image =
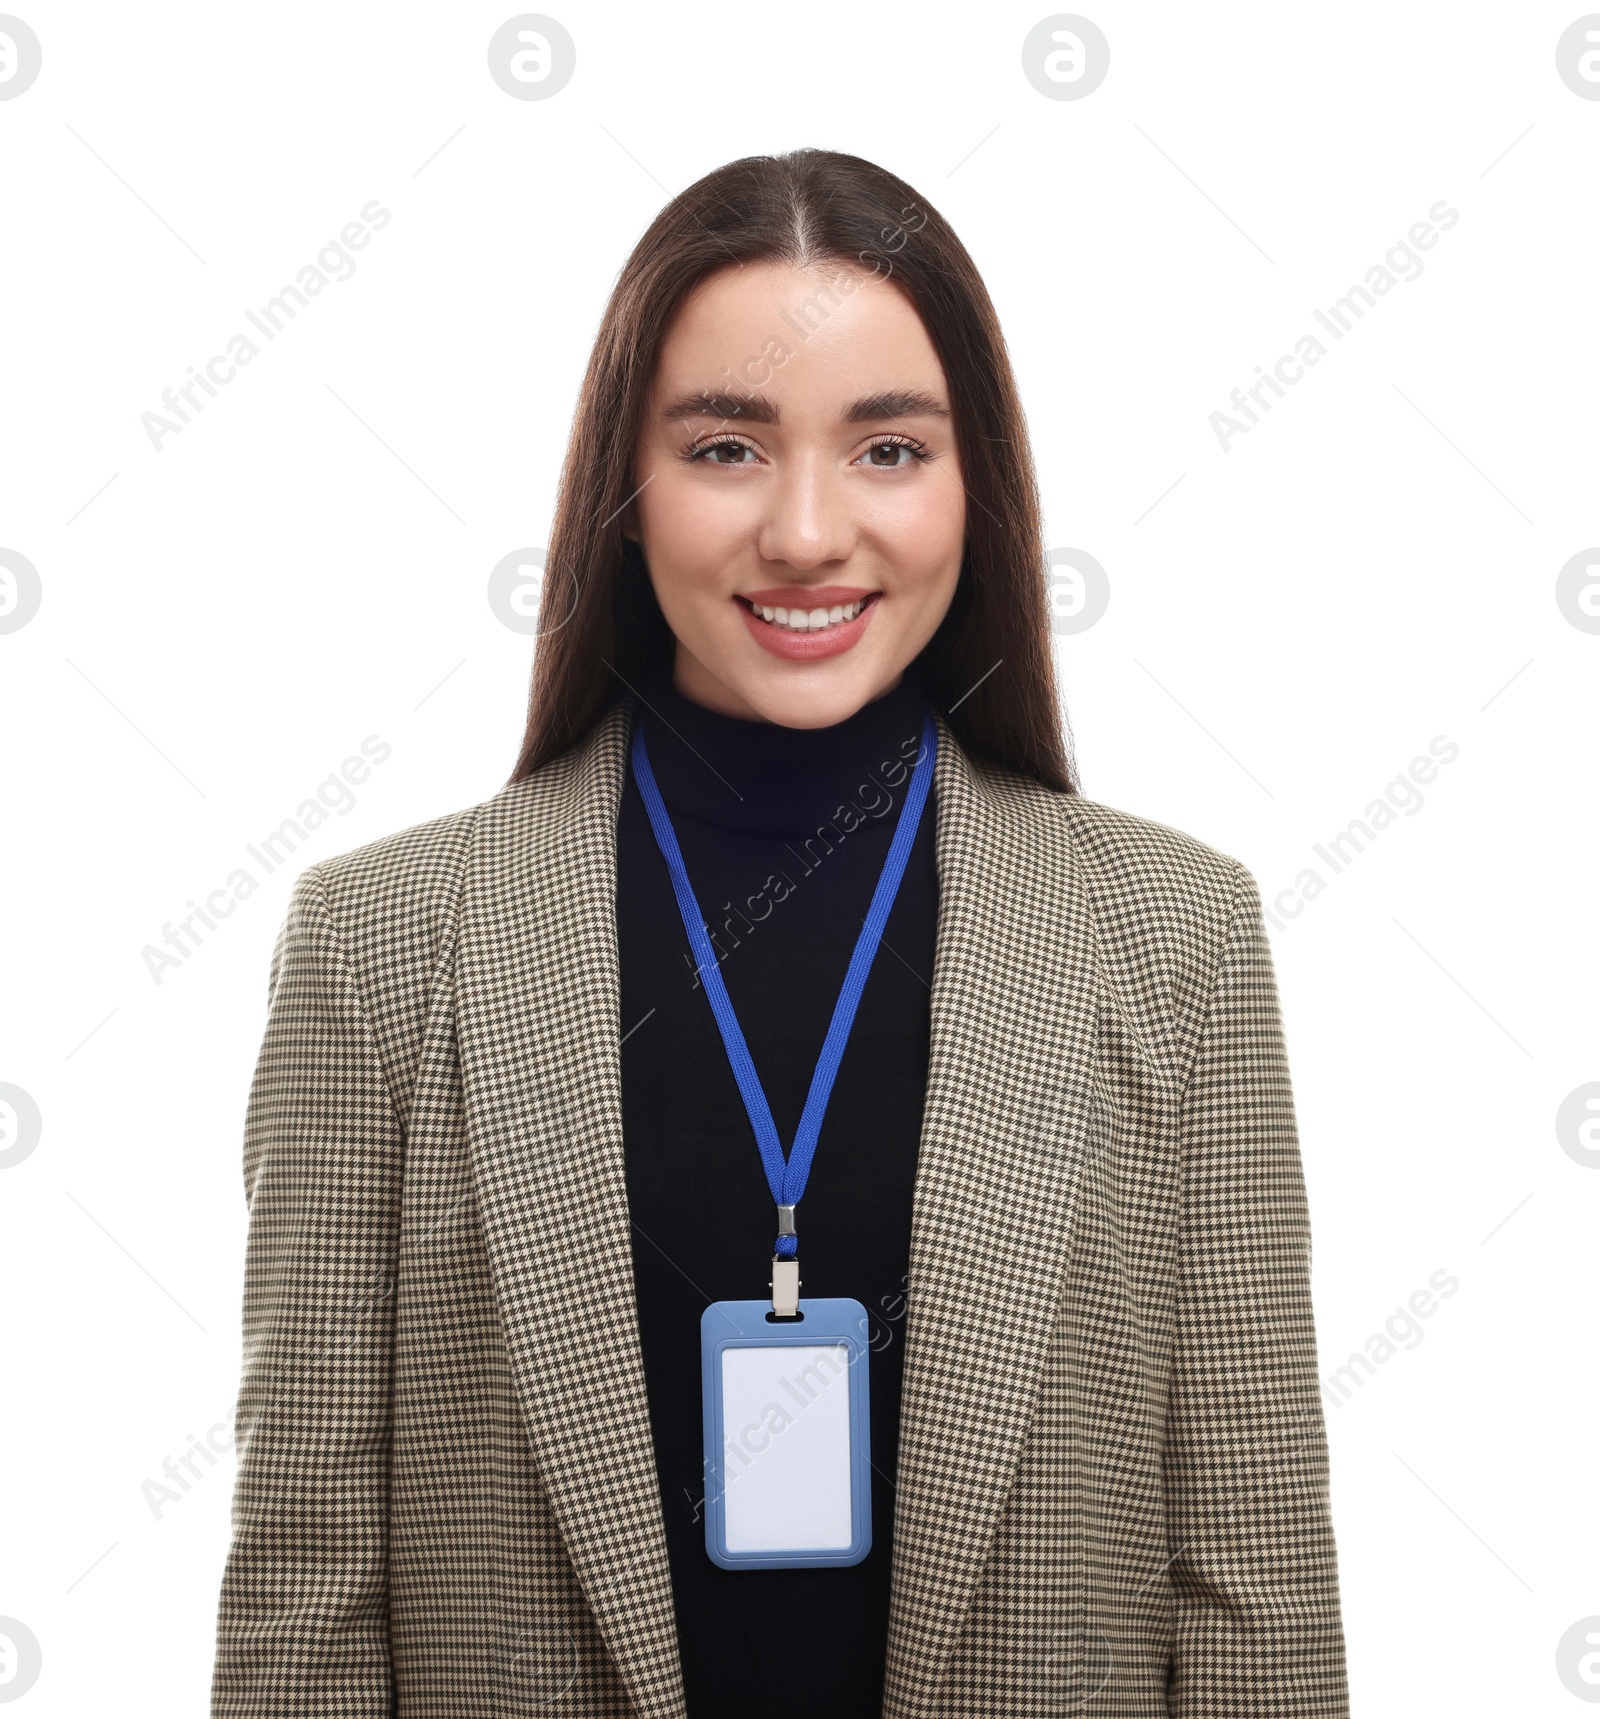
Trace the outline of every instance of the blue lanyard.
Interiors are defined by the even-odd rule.
[[[913,771],[888,854],[854,950],[814,1074],[791,1151],[786,1159],[769,1105],[723,980],[719,963],[691,885],[678,841],[648,760],[642,725],[636,726],[631,749],[632,768],[660,850],[667,865],[700,978],[708,998],[753,1129],[773,1200],[781,1212],[775,1258],[792,1260],[798,1253],[792,1225],[793,1210],[803,1195],[824,1116],[861,997],[910,855],[933,776],[937,738],[932,716],[924,712],[919,759]]]

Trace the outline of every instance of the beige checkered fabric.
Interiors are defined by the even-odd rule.
[[[911,1719],[1087,1715],[1121,1719],[1332,1719],[1348,1712],[1311,1309],[1307,1212],[1275,983],[1254,880],[1239,863],[1176,831],[975,763],[942,724],[934,793],[940,898],[930,1069],[913,1232],[886,1717]],[[249,1100],[244,1160],[250,1212],[233,1538],[222,1588],[214,1719],[439,1719],[684,1714],[672,1601],[634,1310],[621,1122],[614,835],[632,710],[622,701],[566,756],[483,804],[312,867],[300,878],[273,957],[268,1024]],[[803,1619],[774,1619],[774,1643],[806,1643],[785,1675],[817,1677],[818,1719],[826,1717],[825,1644],[808,1642]]]

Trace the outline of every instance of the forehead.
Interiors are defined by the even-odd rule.
[[[656,391],[730,385],[838,390],[856,395],[868,388],[913,385],[943,392],[944,372],[917,310],[897,287],[852,262],[830,261],[802,268],[771,262],[729,266],[698,284],[670,324],[658,357]]]

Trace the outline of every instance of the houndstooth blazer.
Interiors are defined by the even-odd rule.
[[[1254,879],[1238,862],[1178,832],[974,761],[941,721],[934,793],[940,895],[929,1079],[916,1189],[884,1714],[890,1719],[1081,1715],[1123,1719],[1329,1719],[1348,1710],[1311,1307],[1307,1211],[1276,987]],[[622,700],[566,755],[482,804],[311,867],[300,877],[272,959],[269,1017],[247,1111],[244,1170],[250,1209],[233,1535],[220,1597],[215,1719],[509,1719],[536,1714],[682,1716],[683,1692],[634,1301],[621,1120],[614,843],[632,704]]]

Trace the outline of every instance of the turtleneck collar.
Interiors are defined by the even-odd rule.
[[[886,792],[884,768],[913,761],[927,703],[914,669],[908,668],[898,685],[836,725],[804,729],[722,715],[687,699],[672,686],[669,669],[641,682],[638,707],[651,765],[664,801],[673,816],[754,835],[791,836],[811,832],[847,801],[858,800],[863,789],[881,803]],[[894,769],[887,780],[904,785],[904,773]]]

